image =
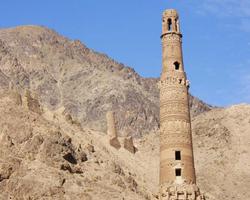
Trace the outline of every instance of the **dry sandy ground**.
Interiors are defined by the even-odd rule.
[[[135,144],[138,150],[134,155],[123,148],[117,150],[109,145],[107,137],[105,133],[81,127],[78,123],[68,120],[64,113],[64,107],[52,112],[45,109],[42,115],[30,111],[22,105],[16,105],[16,97],[5,92],[1,93],[0,102],[0,145],[0,199],[104,199],[134,199],[153,199],[158,190],[159,142],[158,133],[149,134],[140,139],[135,139]],[[224,109],[216,109],[200,115],[193,119],[193,134],[196,168],[199,187],[212,199],[247,199],[250,195],[249,191],[250,177],[249,151],[250,105],[239,105]],[[121,144],[124,138],[119,138]]]

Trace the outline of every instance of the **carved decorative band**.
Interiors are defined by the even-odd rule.
[[[181,139],[184,138],[191,139],[191,130],[177,130],[179,131],[172,130],[168,131],[166,130],[162,130],[161,128],[160,133],[161,139],[170,141],[173,138],[177,138]]]
[[[179,95],[173,96],[177,98],[175,98],[174,99],[171,95],[169,96],[165,95],[168,97],[162,98],[160,100],[160,109],[171,109],[171,108],[176,109],[172,107],[181,108],[179,107],[186,109],[184,110],[189,110],[188,105],[188,100],[186,96],[186,98],[182,96],[178,96]],[[175,95],[175,93],[172,94]],[[176,97],[180,97],[178,98]],[[169,106],[170,108],[168,108]]]
[[[162,42],[166,42],[168,43],[172,41],[175,41],[182,42],[182,35],[179,33],[164,33],[163,35],[162,33],[161,39],[162,37]]]
[[[165,106],[164,109],[162,109],[160,113],[160,117],[161,119],[165,119],[166,117],[170,117],[170,118],[175,115],[178,116],[182,116],[188,118],[189,118],[189,110],[186,108],[181,106],[179,107],[175,107],[173,106],[172,108],[168,106]],[[180,118],[176,118],[177,121]]]
[[[172,167],[179,163],[185,164],[186,162],[189,166],[190,164],[192,168],[193,166],[193,158],[189,156],[183,156],[181,161],[175,161],[175,160],[170,158],[161,160],[160,166],[162,167],[163,166],[167,166]]]
[[[189,115],[185,114],[186,115],[176,114],[168,114],[170,115],[162,116],[160,118],[160,122],[161,124],[165,122],[172,121],[177,121],[175,120],[184,121],[188,123],[190,122],[190,118]]]
[[[174,141],[163,143],[163,140],[161,143],[161,148],[160,148],[161,150],[159,151],[163,151],[167,149],[179,148],[192,149],[192,144],[191,139],[187,139],[184,141],[180,141],[180,142],[176,140],[177,141]]]
[[[183,76],[184,77],[179,77],[165,78],[164,83],[161,83],[160,85],[160,89],[169,88],[167,87],[172,86],[174,90],[178,90],[178,86],[182,86],[184,87],[182,88],[187,90],[187,88],[189,85],[190,84],[188,80],[185,80],[187,79]]]
[[[191,143],[191,138],[183,138],[179,139],[181,138],[169,139],[171,140],[165,139],[164,141],[161,137],[161,148],[172,148],[176,147],[185,148],[191,148],[192,142]],[[163,147],[164,146],[166,147]]]
[[[166,89],[168,93],[169,90],[173,91],[174,90],[178,90],[178,91],[182,90],[184,94],[185,92],[186,94],[187,89],[185,88],[183,84],[180,84],[179,79],[180,78],[182,78],[182,77],[176,75],[175,77],[169,78],[170,77],[165,77],[165,79],[160,81],[159,85],[162,90]],[[183,76],[183,80],[184,78],[185,80],[187,79]]]
[[[182,124],[184,125],[177,123],[179,124],[172,123],[170,126],[168,122],[164,122],[166,123],[161,124],[160,129],[160,134],[163,135],[161,136],[166,135],[166,137],[171,137],[172,135],[175,136],[181,137],[191,133],[191,127],[187,125],[189,124],[185,122],[182,122],[188,124],[186,125]],[[173,122],[175,122],[174,120]]]

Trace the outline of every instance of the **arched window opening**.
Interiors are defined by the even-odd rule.
[[[168,22],[168,31],[172,31],[172,21],[169,17]]]
[[[181,151],[175,151],[175,160],[181,160]]]
[[[174,62],[175,70],[179,70],[180,66],[180,63],[178,62]]]
[[[182,169],[179,168],[175,169],[175,173],[176,177],[180,177],[181,175],[181,170]]]

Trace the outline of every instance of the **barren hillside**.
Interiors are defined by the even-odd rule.
[[[124,149],[118,152],[108,145],[107,138],[105,134],[82,128],[78,125],[66,120],[67,119],[60,108],[57,112],[44,111],[43,116],[31,111],[25,107],[24,101],[17,106],[17,96],[9,92],[0,92],[0,131],[0,197],[1,200],[12,199],[18,200],[33,199],[51,199],[55,200],[72,199],[96,200],[103,199],[120,199],[123,197],[130,200],[137,199],[144,199],[151,195],[149,190],[147,190],[144,178],[142,174],[135,172],[141,171],[143,174],[142,168],[143,162],[137,165],[136,157]]]
[[[211,193],[218,199],[249,199],[250,195],[250,148],[250,105],[237,105],[224,109],[216,109],[200,115],[194,118],[193,123],[193,128],[194,144],[196,156],[195,158],[197,165],[197,174],[198,180],[206,191]]]
[[[19,26],[21,27],[0,30],[0,87],[8,88],[10,81],[22,92],[25,88],[29,88],[32,92],[36,94],[42,104],[52,110],[64,106],[67,112],[80,121],[83,125],[87,125],[101,131],[105,131],[105,115],[108,110],[112,110],[116,111],[116,115],[121,135],[128,135],[139,136],[157,129],[159,125],[158,112],[159,112],[158,105],[159,98],[157,85],[158,79],[148,79],[140,77],[132,68],[126,67],[103,54],[98,53],[93,51],[77,40],[72,41],[59,35],[53,31],[43,27],[35,26]],[[193,97],[191,98],[192,112],[195,116],[204,111],[210,110],[211,107]]]
[[[44,108],[42,115],[27,109],[32,107],[35,112],[34,106],[26,107],[24,100],[20,101],[19,96],[14,92],[0,92],[0,125],[1,129],[0,136],[0,199],[96,199],[122,199],[155,199],[158,187],[159,149],[159,139],[157,131],[135,140],[135,145],[138,150],[134,155],[123,148],[117,150],[109,145],[106,133],[95,131],[86,127],[81,127],[80,124],[68,119],[64,112],[64,108],[60,108],[52,112]],[[216,109],[199,115],[193,119],[193,131],[195,158],[198,183],[210,200],[221,199],[245,199],[249,198],[250,168],[249,158],[250,150],[249,146],[250,114],[250,105],[240,105],[224,109]],[[119,137],[121,144],[124,138]]]
[[[13,199],[17,200],[28,199],[78,199],[95,200],[118,199],[131,200],[156,199],[158,187],[159,156],[158,117],[159,113],[157,79],[148,79],[140,77],[134,70],[88,48],[78,41],[71,41],[46,28],[35,26],[23,26],[18,28],[0,30],[0,171],[0,200]],[[249,158],[250,154],[249,142],[250,120],[250,105],[233,106],[229,108],[214,109],[194,97],[190,97],[193,127],[193,134],[196,168],[199,186],[207,195],[209,200],[221,199],[230,200],[249,198],[250,168]],[[122,145],[125,136],[129,135],[138,136],[134,140],[137,151],[134,155],[123,148],[117,150],[109,145],[106,133],[106,126],[105,113],[111,109],[115,111],[120,135],[119,139]]]

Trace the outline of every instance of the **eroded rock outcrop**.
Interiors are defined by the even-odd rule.
[[[124,149],[125,149],[134,154],[135,154],[137,150],[135,146],[134,147],[133,138],[131,136],[130,137],[126,137],[124,140]]]
[[[133,69],[115,61],[103,54],[98,53],[88,48],[78,40],[72,41],[59,35],[53,31],[43,27],[35,26],[22,26],[14,28],[0,30],[0,88],[8,88],[11,81],[17,89],[19,94],[24,94],[26,90],[30,90],[32,99],[28,96],[30,108],[36,112],[41,113],[38,103],[43,107],[54,110],[62,106],[65,108],[65,113],[72,117],[72,123],[76,123],[83,126],[88,126],[95,130],[106,131],[106,121],[105,116],[107,111],[112,110],[116,112],[117,128],[121,136],[131,135],[135,137],[139,137],[146,133],[157,130],[159,123],[159,110],[158,106],[159,98],[159,92],[157,86],[158,79],[141,78]],[[210,106],[200,102],[199,100],[191,98],[191,106],[195,115],[205,111],[210,110]],[[32,96],[36,93],[36,97]]]
[[[40,104],[37,96],[35,97],[32,96],[31,91],[30,91],[26,89],[23,96],[22,103],[24,107],[25,107],[29,110],[38,114],[42,114],[42,108]]]

